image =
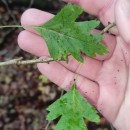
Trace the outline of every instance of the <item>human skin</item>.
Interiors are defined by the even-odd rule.
[[[87,12],[98,17],[101,22],[106,26],[110,22],[115,22],[117,26],[110,30],[110,32],[115,35],[105,34],[105,39],[101,42],[108,47],[109,53],[103,56],[98,56],[93,59],[88,57],[84,57],[85,62],[81,66],[81,63],[77,62],[71,55],[69,58],[69,63],[63,62],[52,62],[49,64],[41,63],[37,65],[40,72],[49,78],[53,82],[59,86],[66,90],[71,87],[75,78],[76,74],[79,73],[76,83],[78,89],[89,102],[93,104],[106,119],[113,124],[114,127],[118,130],[130,130],[130,79],[130,34],[129,32],[130,28],[130,0],[70,0],[72,1],[66,0],[66,2],[71,2],[77,4],[83,8]],[[18,39],[18,43],[21,48],[26,51],[30,53],[39,57],[49,57],[49,53],[45,42],[41,36],[35,31],[30,29],[26,29],[19,34]],[[29,9],[23,13],[21,18],[21,22],[23,26],[32,26],[41,25],[49,20],[54,16],[52,14],[35,9]],[[93,33],[99,33],[99,30],[94,30]]]

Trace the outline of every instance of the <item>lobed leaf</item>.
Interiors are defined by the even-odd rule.
[[[48,108],[49,113],[47,117],[47,120],[53,120],[59,117],[61,118],[56,126],[56,130],[86,130],[86,126],[84,120],[84,118],[90,121],[95,122],[99,122],[99,117],[95,108],[86,101],[87,100],[83,98],[75,88],[74,86],[74,84],[68,93],[67,93],[51,105]]]
[[[91,34],[90,31],[99,25],[100,22],[95,20],[82,22],[75,22],[75,21],[81,13],[82,15],[83,9],[75,5],[69,4],[63,8],[56,16],[46,23],[45,24],[35,28],[42,36],[45,40],[47,44],[51,57],[55,60],[60,60],[62,59],[67,60],[68,55],[70,55],[70,54],[77,60],[81,62],[83,62],[83,60],[82,53],[86,55],[86,56],[95,57],[96,55],[97,54],[102,55],[108,52],[106,46],[100,43],[100,41],[104,38],[100,35],[98,34]]]

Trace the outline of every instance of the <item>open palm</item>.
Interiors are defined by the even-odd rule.
[[[130,55],[130,48],[129,44],[130,40],[129,34],[130,26],[130,22],[129,18],[130,8],[128,5],[130,5],[129,0],[85,0],[72,0],[71,2],[75,3],[83,7],[85,11],[98,17],[105,26],[110,22],[116,22],[116,27],[110,30],[115,36],[109,34],[105,34],[105,38],[102,42],[107,46],[109,50],[109,54],[102,56],[98,56],[94,59],[88,57],[84,57],[85,61],[83,64],[76,61],[73,57],[69,56],[69,63],[63,62],[53,62],[49,64],[38,64],[38,67],[41,73],[45,75],[52,81],[63,88],[67,90],[72,85],[74,80],[77,73],[79,73],[79,77],[77,79],[77,87],[79,90],[87,99],[91,103],[96,106],[99,111],[119,130],[126,130],[130,129],[130,125],[128,120],[130,120],[130,101],[129,103],[130,97],[129,73]],[[20,33],[18,38],[18,42],[20,47],[26,51],[39,57],[49,57],[49,53],[45,42],[39,34],[33,30],[25,30]],[[40,25],[46,22],[54,16],[49,13],[34,9],[29,9],[23,14],[21,19],[22,25]],[[123,120],[125,122],[125,126],[121,124]],[[98,30],[94,30],[93,33],[98,33]],[[66,0],[67,2],[70,0]]]

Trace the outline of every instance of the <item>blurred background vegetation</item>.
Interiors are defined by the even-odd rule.
[[[46,110],[47,106],[60,97],[61,93],[61,89],[54,84],[50,82],[47,78],[41,75],[37,70],[36,65],[21,66],[17,66],[13,65],[15,66],[11,66],[4,68],[5,67],[0,68],[0,130],[45,130],[46,124],[47,126],[47,121],[45,120],[47,112]],[[24,11],[30,8],[35,8],[39,9],[55,14],[66,4],[60,0],[0,0],[0,25],[5,25],[20,24],[20,17]],[[21,29],[0,29],[0,61],[3,61],[16,58],[21,56],[25,59],[31,59],[35,57],[21,50],[18,46],[17,41],[17,37]],[[102,116],[100,124],[95,124],[85,121],[88,126],[89,130],[112,130],[106,120]],[[95,18],[85,13],[80,17],[80,20],[89,20]],[[56,121],[50,123],[50,126],[48,130],[54,130]]]

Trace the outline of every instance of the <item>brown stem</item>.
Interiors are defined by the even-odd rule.
[[[100,33],[102,35],[112,28],[113,27],[117,26],[116,25],[116,23],[111,23],[107,25]]]
[[[23,60],[23,59],[21,56],[20,58],[7,61],[3,62],[0,62],[0,67],[4,66],[15,65],[26,65],[30,64],[43,63],[48,63],[55,60],[52,59],[54,58],[50,58],[38,59],[27,60]]]

